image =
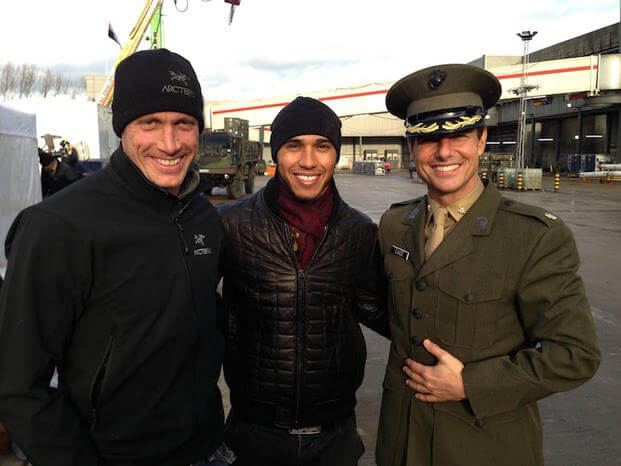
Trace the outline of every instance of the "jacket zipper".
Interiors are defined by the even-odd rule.
[[[183,235],[184,229],[180,222],[180,217],[189,205],[193,199],[191,199],[174,215],[173,220],[175,224],[182,249],[186,256],[189,252],[189,248],[187,244]],[[185,257],[183,262],[185,263]],[[186,265],[187,270],[187,264]]]
[[[296,291],[296,351],[297,355],[296,368],[296,397],[295,420],[295,427],[299,427],[300,403],[301,399],[303,356],[304,319],[305,313],[305,295],[306,285],[305,280],[306,276],[306,272],[313,261],[331,229],[331,225],[326,225],[324,232],[311,257],[303,270],[300,270],[299,263],[291,245],[291,233],[287,223],[283,221],[287,235],[287,247],[296,267],[297,282]]]
[[[181,216],[197,195],[191,197],[173,217],[173,221],[175,225],[178,238],[178,244],[180,248],[182,262],[183,262],[186,275],[186,278],[192,298],[193,308],[197,325],[198,338],[200,338],[200,330],[198,330],[200,321],[197,311],[196,304],[196,299],[193,286],[192,285],[190,269],[187,260],[187,256],[189,252],[189,248],[183,234],[184,229],[180,221]],[[194,362],[194,386],[198,388],[196,372],[197,371],[196,356]],[[194,421],[195,425],[198,424],[198,418],[199,414],[195,412]],[[196,396],[196,402],[199,403],[200,397],[197,391]]]
[[[111,354],[114,341],[114,337],[110,335],[103,358],[97,369],[96,374],[91,387],[90,397],[91,405],[91,433],[95,430],[97,422],[97,403],[100,397],[102,391],[103,383],[108,367],[108,365]]]

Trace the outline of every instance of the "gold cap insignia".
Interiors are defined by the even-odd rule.
[[[433,90],[437,89],[442,85],[446,78],[446,72],[442,71],[443,70],[436,69],[429,78],[427,83],[429,88]]]
[[[474,126],[482,120],[482,115],[477,115],[470,116],[462,116],[454,120],[446,120],[442,122],[433,122],[428,124],[421,122],[406,128],[406,133],[412,135],[430,134],[443,129],[446,132],[454,132],[459,131],[470,126]]]

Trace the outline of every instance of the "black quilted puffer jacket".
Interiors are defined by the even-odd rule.
[[[355,392],[362,382],[366,355],[366,348],[359,321],[384,335],[388,334],[388,322],[384,302],[386,293],[376,249],[377,227],[368,217],[342,202],[334,185],[335,200],[333,211],[323,236],[306,268],[300,271],[291,243],[289,227],[279,214],[276,199],[276,179],[272,179],[266,187],[251,197],[219,209],[226,231],[226,249],[223,261],[224,274],[223,297],[228,313],[227,346],[224,369],[231,394],[231,403],[236,416],[253,423],[294,428],[326,424],[353,414],[356,401]]]

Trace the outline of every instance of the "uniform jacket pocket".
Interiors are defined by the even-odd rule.
[[[502,295],[503,279],[499,276],[490,276],[483,279],[472,278],[472,271],[457,273],[443,270],[440,276],[435,326],[438,337],[442,343],[455,347],[478,349],[489,348],[494,341],[498,317],[498,301]]]

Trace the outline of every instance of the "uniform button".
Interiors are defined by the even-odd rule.
[[[417,346],[421,346],[423,345],[424,337],[418,336],[412,336],[410,340],[412,344],[416,345]]]
[[[418,320],[422,319],[423,315],[423,312],[419,309],[413,309],[412,312],[413,317]]]
[[[418,280],[415,285],[417,290],[422,292],[423,291],[426,289],[426,282],[423,280]]]
[[[477,418],[476,420],[475,418],[475,425],[477,428],[481,428],[485,425],[484,424],[483,420]]]
[[[464,295],[464,298],[465,302],[469,303],[473,301],[474,297],[474,295],[472,293],[468,292],[468,293]]]

